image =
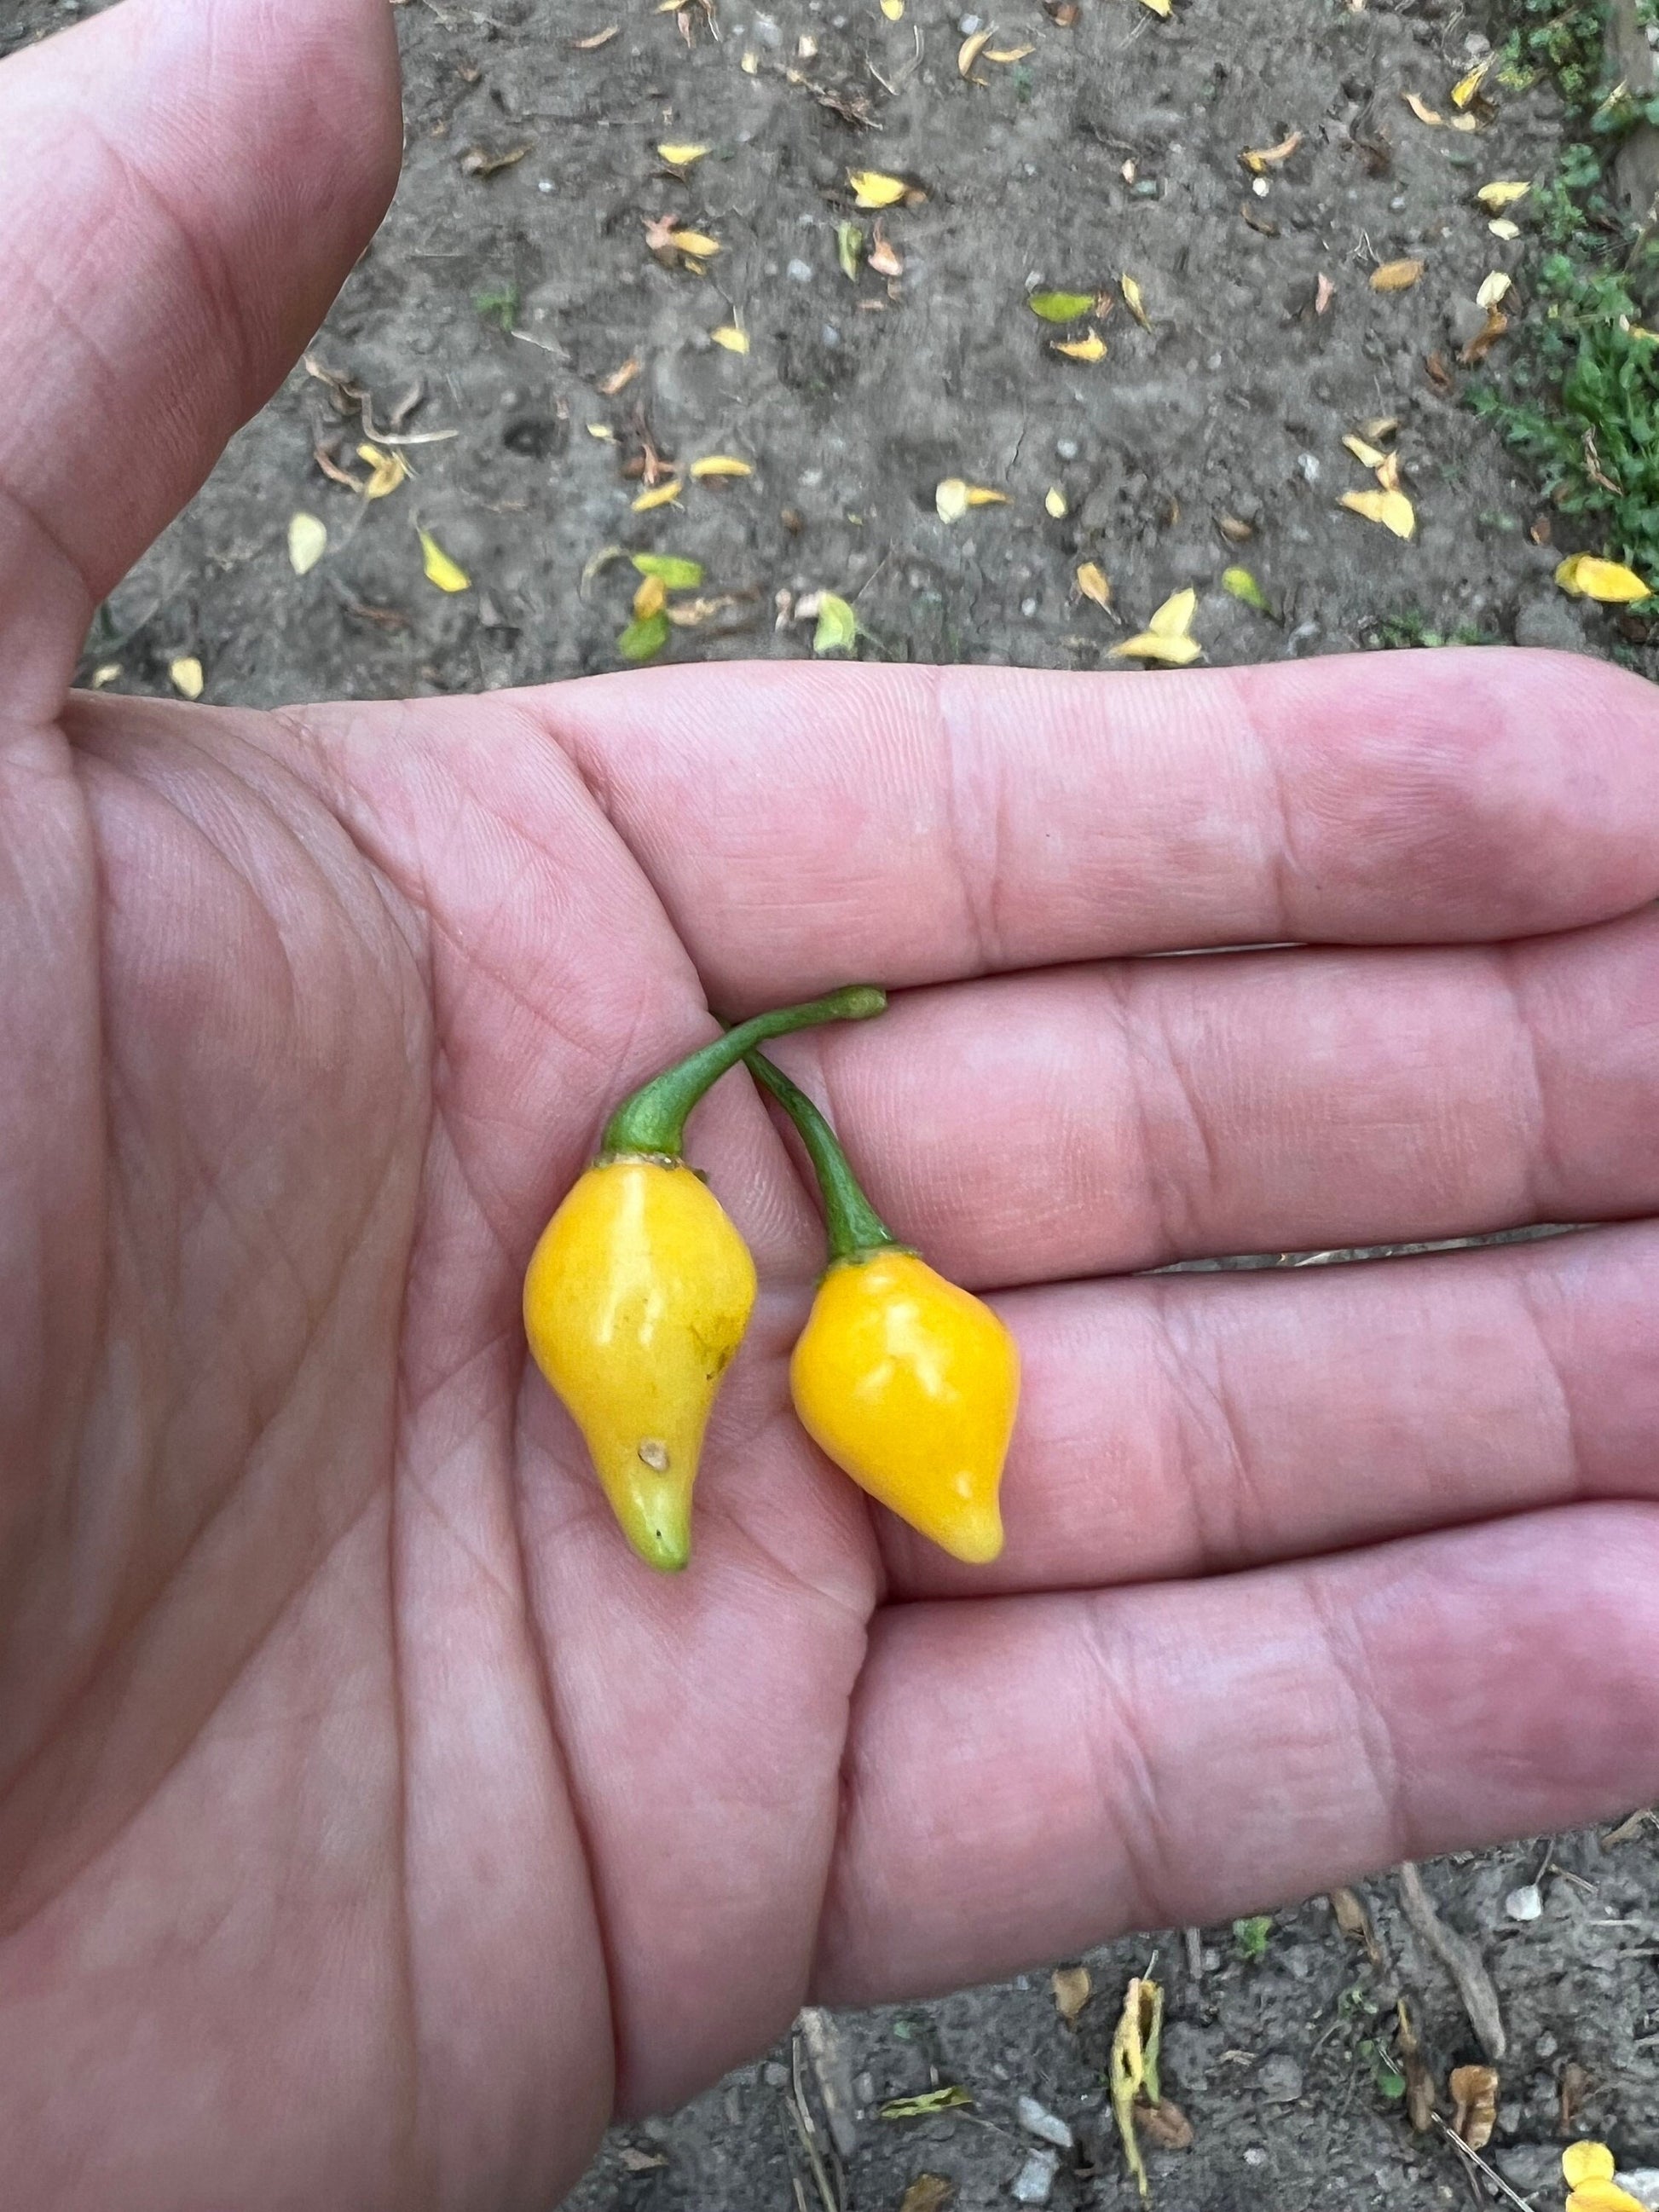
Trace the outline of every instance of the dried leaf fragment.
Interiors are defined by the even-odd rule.
[[[1111,602],[1111,586],[1103,572],[1097,563],[1087,562],[1079,565],[1075,573],[1076,586],[1082,595],[1103,609],[1109,608]]]
[[[1155,2106],[1138,2104],[1133,2108],[1135,2124],[1158,2148],[1176,2150],[1191,2148],[1195,2137],[1192,2124],[1180,2106],[1166,2098]]]
[[[908,2184],[900,2203],[897,2212],[940,2212],[954,2192],[956,2184],[947,2178],[924,2172]]]
[[[1565,559],[1555,570],[1555,582],[1568,596],[1589,598],[1600,604],[1631,604],[1652,596],[1651,589],[1629,566],[1581,553]]]
[[[175,690],[185,699],[193,702],[201,699],[204,688],[204,672],[200,659],[191,654],[173,658],[168,664],[168,676]]]
[[[750,342],[748,335],[738,325],[728,325],[716,329],[710,333],[712,342],[727,351],[741,356],[746,356],[750,350]]]
[[[1346,1937],[1360,1942],[1371,1964],[1381,1964],[1382,1954],[1364,1903],[1352,1888],[1340,1887],[1329,1893],[1329,1899],[1339,1929]]]
[[[963,40],[958,51],[957,64],[959,76],[965,79],[969,77],[974,66],[994,34],[994,29],[987,28],[972,33]]]
[[[288,553],[293,572],[297,576],[305,576],[315,567],[326,550],[328,540],[327,526],[316,516],[302,511],[292,515],[288,530]]]
[[[1403,540],[1410,540],[1415,534],[1415,514],[1409,498],[1399,490],[1376,490],[1344,492],[1339,502],[1341,507],[1384,527]]]
[[[848,172],[848,182],[854,194],[855,204],[861,209],[876,210],[890,207],[904,199],[909,188],[904,179],[872,170]]]
[[[982,57],[986,61],[1001,66],[1012,65],[1027,58],[1036,50],[1031,45],[1021,45],[1008,48],[987,50]]]
[[[1172,595],[1163,603],[1150,618],[1147,626],[1150,634],[1162,637],[1181,637],[1188,635],[1195,611],[1196,594],[1194,588],[1187,587]]]
[[[1079,1966],[1055,1968],[1051,1977],[1051,1986],[1060,2015],[1069,2026],[1074,2023],[1089,2001],[1091,1990],[1091,1978],[1086,1966]]]
[[[703,457],[691,463],[690,471],[691,477],[699,482],[713,479],[748,477],[753,474],[752,464],[736,456],[718,453]]]
[[[678,501],[683,486],[680,478],[673,477],[642,491],[630,502],[631,511],[637,513],[648,512]]]
[[[462,593],[471,589],[471,580],[466,572],[447,554],[431,532],[422,528],[417,533],[422,550],[424,574],[438,590],[448,594]]]
[[[624,2145],[617,2154],[624,2170],[631,2173],[638,2173],[666,2167],[668,2160],[665,2154],[647,2152],[636,2146]]]
[[[1298,129],[1272,147],[1256,149],[1246,149],[1241,154],[1240,160],[1253,174],[1262,175],[1269,167],[1281,163],[1291,157],[1302,143],[1304,135]]]
[[[693,143],[664,142],[658,144],[656,150],[659,157],[672,167],[682,169],[687,168],[705,157],[709,150],[707,145]]]
[[[602,396],[615,397],[640,373],[641,363],[637,356],[630,356],[599,382],[597,388]]]
[[[813,653],[819,656],[833,652],[853,652],[857,645],[858,628],[855,611],[845,599],[824,591],[818,594],[817,618],[812,644]]]
[[[572,41],[573,50],[580,52],[592,52],[599,50],[618,35],[620,26],[612,24],[589,36]]]
[[[1438,112],[1431,108],[1414,92],[1405,92],[1402,97],[1415,116],[1425,125],[1436,127],[1441,126],[1444,119]]]
[[[1510,180],[1494,180],[1478,188],[1475,197],[1481,204],[1492,213],[1498,213],[1527,196],[1531,191],[1530,182]]]
[[[1027,295],[1026,303],[1033,313],[1044,321],[1062,324],[1077,320],[1093,312],[1097,295],[1056,290],[1048,290]]]
[[[1406,258],[1382,264],[1373,271],[1369,281],[1371,290],[1380,293],[1390,293],[1406,289],[1414,285],[1423,275],[1425,264],[1422,259]]]
[[[1386,457],[1383,453],[1364,439],[1353,434],[1346,434],[1341,441],[1345,448],[1364,467],[1374,470],[1381,466]]]
[[[1481,361],[1510,327],[1509,318],[1496,305],[1486,309],[1486,320],[1483,329],[1460,350],[1458,359],[1464,366],[1472,366]]]
[[[1146,308],[1141,287],[1133,276],[1124,274],[1120,278],[1120,288],[1126,306],[1135,320],[1145,330],[1151,331],[1152,325]]]
[[[532,149],[531,143],[526,142],[498,154],[492,154],[483,148],[475,146],[466,150],[460,158],[459,167],[465,174],[487,179],[518,164]]]
[[[896,278],[902,274],[903,263],[878,223],[873,226],[872,241],[866,254],[868,264],[872,270],[890,278]]]
[[[1449,2077],[1449,2089],[1455,2104],[1453,2130],[1468,2148],[1478,2151],[1486,2146],[1496,2127],[1498,2076],[1496,2069],[1489,2065],[1467,2064],[1454,2069]]]
[[[836,228],[838,262],[843,274],[852,282],[857,283],[865,246],[865,232],[860,225],[849,220],[837,222]]]
[[[1046,513],[1054,520],[1063,519],[1069,511],[1067,501],[1062,489],[1058,486],[1050,486],[1045,494],[1043,501]]]
[[[1050,350],[1077,362],[1092,363],[1104,357],[1107,351],[1106,344],[1097,331],[1091,326],[1084,337],[1072,340],[1050,342]]]
[[[1376,479],[1385,492],[1398,492],[1401,488],[1401,465],[1398,452],[1391,452],[1383,455],[1375,470]]]
[[[896,2120],[925,2117],[950,2109],[972,2106],[972,2099],[967,2090],[958,2085],[948,2085],[914,2096],[888,2100],[878,2107],[878,2116],[884,2119]]]

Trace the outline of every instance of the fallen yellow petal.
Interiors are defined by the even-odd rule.
[[[1166,20],[1170,16],[1172,10],[1172,0],[1141,0],[1141,3],[1159,18]]]
[[[90,688],[95,691],[103,690],[119,678],[123,672],[122,663],[107,663],[100,665],[93,672],[90,680]]]
[[[1415,116],[1425,124],[1432,126],[1440,126],[1444,119],[1438,112],[1432,109],[1414,92],[1406,92],[1401,95]]]
[[[1566,2212],[1647,2212],[1647,2208],[1642,2201],[1609,2179],[1592,2179],[1573,2189],[1567,2199]]]
[[[1449,127],[1455,131],[1466,133],[1474,133],[1480,128],[1480,118],[1474,113],[1458,113],[1449,118]]]
[[[1370,289],[1378,293],[1389,293],[1406,289],[1415,284],[1422,276],[1425,264],[1421,258],[1402,258],[1382,264],[1373,271],[1369,281]]]
[[[690,472],[694,480],[702,481],[710,478],[728,478],[750,477],[753,473],[752,464],[734,456],[714,453],[702,458],[691,463]]]
[[[1111,648],[1109,657],[1148,659],[1176,666],[1188,666],[1200,656],[1203,647],[1189,635],[1164,635],[1149,629]]]
[[[1350,491],[1343,494],[1338,504],[1372,522],[1379,524],[1403,540],[1409,540],[1415,535],[1415,513],[1408,496],[1397,490],[1379,489],[1373,491]]]
[[[745,356],[750,352],[750,341],[747,333],[739,326],[733,325],[720,327],[711,332],[711,342],[736,355]]]
[[[1480,186],[1475,196],[1480,204],[1495,213],[1526,197],[1532,188],[1528,181],[1496,180]]]
[[[663,611],[666,603],[666,587],[661,576],[647,575],[642,578],[635,592],[631,611],[635,620],[642,621]]]
[[[204,673],[201,661],[194,656],[179,656],[168,664],[168,676],[175,689],[186,699],[193,702],[200,699],[204,689]]]
[[[720,242],[707,234],[688,229],[677,229],[668,234],[669,242],[683,253],[707,260],[721,251]]]
[[[372,443],[364,442],[356,447],[357,457],[369,465],[372,474],[363,488],[363,498],[375,501],[395,492],[410,474],[409,464],[400,451],[386,452]]]
[[[951,523],[959,519],[966,513],[969,502],[967,483],[957,477],[941,480],[936,487],[935,498],[936,514],[942,521]]]
[[[896,22],[902,19],[904,12],[905,0],[880,0],[881,12],[889,21]]]
[[[1103,570],[1095,562],[1084,562],[1079,566],[1075,573],[1076,585],[1083,596],[1104,609],[1109,607],[1111,600],[1111,586]]]
[[[1449,96],[1453,104],[1459,111],[1468,108],[1478,92],[1486,76],[1498,58],[1498,49],[1494,48],[1453,87]]]
[[[1341,441],[1343,445],[1362,465],[1369,469],[1375,469],[1382,465],[1385,458],[1383,453],[1358,435],[1350,434],[1344,435]]]
[[[1575,2188],[1584,2182],[1594,2179],[1612,2179],[1615,2171],[1615,2161],[1610,2148],[1592,2139],[1571,2142],[1561,2154],[1562,2175],[1570,2188]]]
[[[1511,288],[1511,277],[1504,271],[1492,271],[1484,279],[1476,294],[1476,304],[1483,309],[1493,308],[1504,298]]]
[[[1070,359],[1085,362],[1095,362],[1104,357],[1108,349],[1097,330],[1091,328],[1082,338],[1067,341],[1054,340],[1050,342],[1052,350]]]
[[[1378,483],[1386,492],[1397,492],[1400,489],[1401,465],[1399,454],[1394,451],[1384,455],[1376,465],[1375,473]]]
[[[757,52],[752,48],[746,48],[740,58],[740,68],[744,74],[753,77],[758,73],[759,58]]]
[[[1120,278],[1120,288],[1124,301],[1131,314],[1139,325],[1150,332],[1152,327],[1149,317],[1146,309],[1142,290],[1137,280],[1132,276],[1124,273]]]
[[[296,576],[303,576],[318,564],[327,547],[328,535],[325,525],[318,518],[307,513],[299,511],[291,518],[288,532],[288,550],[291,566]]]
[[[709,149],[705,144],[665,142],[658,144],[656,150],[662,160],[675,167],[687,167],[705,157]]]
[[[966,505],[970,507],[1009,503],[1008,495],[1000,490],[981,486],[969,485],[965,488]]]
[[[969,78],[973,67],[994,33],[990,28],[975,33],[963,40],[959,49],[957,62],[959,76]]]
[[[434,536],[422,528],[418,533],[422,550],[424,571],[427,579],[440,591],[451,594],[464,592],[471,588],[471,580],[465,570],[445,553]]]
[[[1601,604],[1630,604],[1652,596],[1650,587],[1628,566],[1580,553],[1563,560],[1555,572],[1555,582],[1570,595],[1587,597]]]
[[[1188,587],[1168,598],[1148,620],[1148,630],[1153,635],[1163,637],[1183,636],[1189,631],[1196,605],[1196,590]]]
[[[1052,519],[1063,519],[1068,512],[1068,504],[1064,493],[1059,486],[1051,486],[1046,493],[1044,499],[1045,510]]]
[[[640,493],[631,502],[631,511],[637,513],[650,511],[678,501],[682,489],[681,479],[672,478]]]
[[[1510,241],[1521,236],[1520,227],[1511,219],[1505,217],[1497,217],[1489,222],[1487,228],[1491,234],[1506,241]]]
[[[591,422],[585,425],[587,434],[595,440],[615,442],[615,431],[608,422]]]
[[[988,48],[983,56],[985,61],[1000,65],[1012,65],[1028,58],[1036,50],[1031,45],[1023,45],[1009,48],[992,50]]]
[[[903,179],[875,171],[848,172],[848,181],[854,193],[855,204],[863,209],[879,209],[894,205],[904,198],[908,188]]]

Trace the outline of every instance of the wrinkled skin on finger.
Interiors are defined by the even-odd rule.
[[[891,1997],[993,1974],[1131,1925],[1216,1918],[1422,1851],[1589,1819],[1659,1787],[1659,1369],[1652,1352],[1659,792],[1651,695],[1613,671],[1534,655],[1441,653],[1169,678],[720,665],[488,698],[245,715],[67,692],[87,615],[284,371],[380,215],[397,160],[395,78],[383,0],[131,0],[0,69],[0,161],[18,220],[0,240],[0,2122],[17,2201],[39,2208],[541,2207],[575,2179],[610,2115],[676,2100],[775,2036],[802,2000]],[[518,1314],[524,1263],[618,1097],[732,1017],[868,975],[898,992],[882,1021],[778,1048],[832,1111],[880,1210],[994,1303],[1018,1337],[1026,1381],[994,1567],[957,1566],[873,1510],[806,1443],[789,1414],[786,1364],[822,1255],[817,1217],[787,1143],[745,1075],[723,1081],[693,1121],[691,1150],[755,1252],[760,1301],[709,1432],[690,1571],[655,1578],[626,1548],[563,1413],[526,1363]],[[1224,1250],[1432,1238],[1570,1217],[1573,1237],[1370,1267],[1148,1279],[1128,1271]]]

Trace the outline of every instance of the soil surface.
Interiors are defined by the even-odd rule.
[[[301,369],[103,611],[82,672],[118,690],[164,691],[179,656],[198,659],[210,701],[250,703],[489,688],[615,667],[635,574],[607,548],[690,556],[705,569],[671,657],[805,656],[813,634],[796,603],[825,590],[854,602],[866,655],[1095,668],[1174,591],[1194,587],[1194,631],[1211,662],[1243,662],[1451,635],[1612,651],[1616,618],[1555,590],[1553,567],[1579,543],[1465,405],[1483,279],[1510,274],[1510,315],[1525,317],[1529,240],[1493,235],[1477,186],[1547,174],[1561,131],[1549,93],[1484,87],[1470,131],[1419,120],[1403,94],[1443,116],[1487,38],[1455,1],[1177,0],[1168,21],[1133,0],[1011,0],[994,18],[910,0],[894,22],[871,0],[737,0],[652,15],[644,0],[415,0],[399,12],[407,74],[407,157],[398,202]],[[1168,1992],[1163,2087],[1192,2122],[1190,2148],[1148,2151],[1156,2203],[1172,2212],[1455,2205],[1470,2186],[1447,2142],[1409,2128],[1390,2069],[1402,1995],[1437,2079],[1481,2051],[1454,1983],[1402,1918],[1392,1876],[1370,1886],[1375,1960],[1319,1900],[1260,1929],[1136,1937],[1091,1957],[1092,1996],[1073,2026],[1058,2013],[1047,1966],[1012,1985],[840,2020],[844,2159],[834,2158],[811,2057],[800,2059],[830,2206],[791,2116],[793,2054],[786,2045],[672,2118],[616,2132],[574,2203],[641,2212],[896,2207],[919,2174],[945,2176],[962,2211],[1006,2203],[1031,2150],[1015,2100],[1031,2094],[1073,2131],[1050,2185],[1055,2207],[1133,2205],[1103,2084],[1111,2030],[1130,1974],[1152,1968]],[[1486,1959],[1508,2036],[1490,2158],[1524,2199],[1558,2208],[1565,2079],[1570,2131],[1605,2135],[1626,2167],[1659,2166],[1659,1828],[1641,1823],[1430,1868],[1429,1890]],[[1338,503],[1376,484],[1341,441],[1357,431],[1398,459],[1418,528],[1407,543]],[[898,274],[840,264],[838,225],[879,244],[847,179],[866,168],[915,186],[879,222]],[[0,53],[92,11],[69,0],[8,0]],[[362,497],[372,434],[396,433],[413,474],[380,499]],[[1110,295],[1097,319],[1045,325],[1024,303],[1033,289]],[[954,2083],[974,2101],[928,2118],[882,2119],[880,2103]],[[327,552],[303,577],[289,564],[289,521],[302,512],[326,526]],[[423,578],[420,527],[468,572],[471,589],[446,595]],[[935,488],[952,477],[1006,496],[942,521]],[[635,512],[659,461],[678,465],[678,500]],[[1546,1865],[1540,1917],[1516,1919],[1504,1901]],[[702,258],[647,238],[652,222],[717,240]],[[699,482],[689,465],[712,453],[744,459],[752,474]],[[1222,588],[1231,564],[1251,570],[1266,612]],[[1372,289],[1379,264],[1422,262],[1408,289]],[[1092,362],[1052,350],[1097,326],[1108,350]],[[1110,580],[1109,611],[1079,593],[1084,562]],[[960,67],[963,40],[995,25],[983,52]],[[660,145],[708,149],[676,168]]]

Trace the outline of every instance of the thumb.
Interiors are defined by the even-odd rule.
[[[385,210],[401,151],[395,45],[387,0],[128,0],[123,5],[0,64],[0,202],[9,211],[0,251],[0,658],[23,690],[10,705],[28,715],[56,712],[94,607],[200,485],[234,431],[264,403],[313,331]]]

